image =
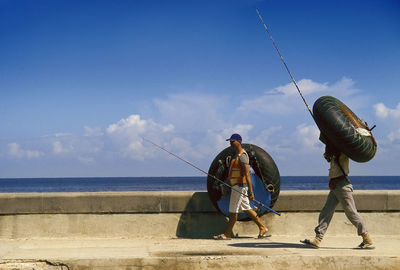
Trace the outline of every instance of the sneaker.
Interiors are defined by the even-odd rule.
[[[367,233],[363,235],[362,236],[363,240],[361,244],[358,247],[362,249],[367,248],[374,248],[372,247],[373,243],[368,233]]]
[[[317,236],[313,239],[309,240],[310,239],[301,240],[300,242],[310,246],[314,248],[319,248],[322,240],[322,238]]]

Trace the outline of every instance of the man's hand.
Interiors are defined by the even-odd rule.
[[[249,199],[252,201],[256,200],[255,199],[254,194],[251,192],[249,192]]]
[[[323,154],[323,157],[328,161],[326,162],[330,162],[332,158],[332,156],[326,152]]]

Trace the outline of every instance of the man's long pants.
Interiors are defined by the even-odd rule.
[[[353,196],[353,188],[350,182],[346,179],[337,183],[337,185],[334,189],[330,191],[325,205],[321,211],[319,217],[319,223],[315,230],[316,235],[322,238],[324,236],[333,216],[336,208],[339,202],[341,204],[344,210],[345,214],[350,221],[357,229],[358,236],[367,232],[366,228],[363,221],[356,208]]]

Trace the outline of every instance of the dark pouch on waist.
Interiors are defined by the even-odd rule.
[[[346,178],[343,176],[339,176],[341,177],[338,177],[330,179],[329,184],[329,188],[332,190],[336,188],[337,183],[338,183]]]

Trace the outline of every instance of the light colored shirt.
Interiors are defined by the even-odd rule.
[[[345,154],[341,153],[338,159],[341,166],[343,170],[342,172],[341,168],[339,166],[337,162],[337,158],[336,157],[332,158],[331,163],[330,161],[329,177],[330,179],[338,177],[343,175],[343,172],[344,170],[344,172],[347,176],[349,172],[349,159]]]
[[[243,151],[243,152],[240,156],[239,158],[240,162],[245,164],[249,164],[249,157],[246,151]]]

